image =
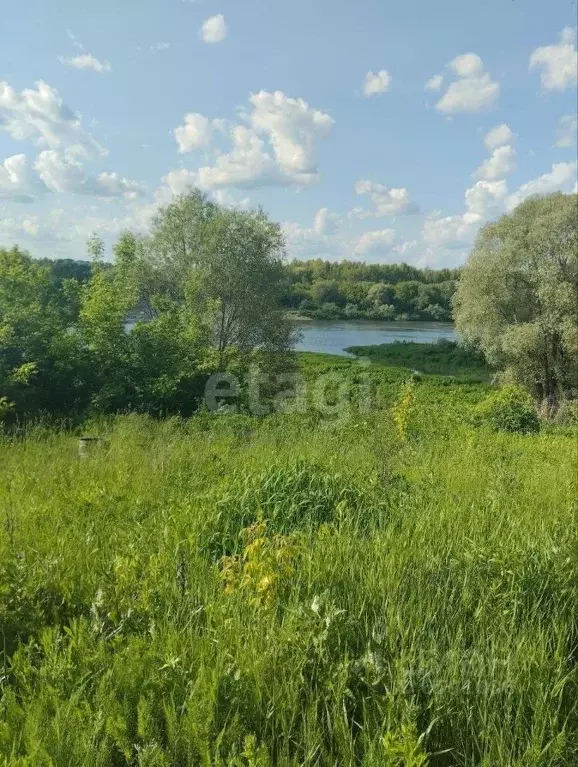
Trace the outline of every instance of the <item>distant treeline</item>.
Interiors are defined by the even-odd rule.
[[[459,271],[455,269],[419,269],[407,264],[369,264],[345,261],[335,263],[319,260],[294,261],[287,265],[287,284],[284,302],[286,307],[304,315],[323,319],[346,318],[351,319],[408,320],[451,321],[451,300],[456,288]]]
[[[456,288],[459,273],[458,269],[421,269],[405,264],[369,264],[346,261],[336,263],[318,260],[294,261],[286,265],[286,279],[282,302],[285,307],[306,316],[323,319],[359,319],[452,321],[451,300]],[[73,278],[83,282],[90,278],[90,262],[69,259],[49,260],[43,262],[51,267],[54,280],[59,283],[64,279]]]

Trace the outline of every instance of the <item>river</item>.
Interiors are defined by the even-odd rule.
[[[436,322],[398,322],[362,321],[311,320],[296,323],[303,334],[295,350],[348,356],[344,349],[351,346],[363,346],[388,343],[399,341],[408,341],[424,343],[433,343],[441,339],[455,340],[457,336],[453,324]]]

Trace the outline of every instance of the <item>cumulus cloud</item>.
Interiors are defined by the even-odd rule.
[[[81,119],[65,104],[57,91],[42,81],[37,81],[35,89],[26,89],[19,93],[6,82],[0,82],[0,129],[5,131],[16,140],[30,140],[39,146],[54,149],[65,148],[70,155],[103,155],[107,153],[83,127]]]
[[[488,218],[491,215],[500,211],[507,194],[507,185],[505,179],[492,181],[484,180],[479,181],[473,186],[466,190],[465,195],[466,204],[469,213],[480,216],[480,220]]]
[[[100,74],[112,71],[109,61],[101,61],[94,56],[88,53],[84,53],[73,57],[59,57],[60,62],[67,66],[78,69],[88,69]]]
[[[422,235],[425,242],[431,245],[438,246],[444,246],[450,248],[458,248],[470,244],[480,224],[480,215],[472,213],[466,213],[462,215],[456,215],[444,217],[435,217],[425,220],[422,229]]]
[[[432,91],[438,91],[441,89],[443,82],[443,75],[439,74],[435,74],[429,79],[424,86],[425,90]]]
[[[281,90],[271,93],[261,91],[249,97],[254,110],[249,116],[249,121],[255,131],[266,136],[272,146],[276,161],[284,174],[307,183],[313,180],[317,180],[318,174],[316,155],[317,140],[328,135],[334,121],[329,115],[311,107],[302,99],[288,98]]]
[[[533,195],[543,195],[558,191],[570,192],[575,190],[578,166],[578,161],[570,161],[572,162],[557,163],[552,165],[551,171],[522,185],[511,195],[506,199],[506,206],[509,211],[514,208],[525,199]]]
[[[363,92],[366,97],[370,97],[376,95],[386,92],[390,89],[391,83],[391,75],[385,70],[381,70],[376,72],[369,71],[365,76],[363,87]]]
[[[514,170],[516,166],[516,153],[514,148],[509,145],[496,147],[490,157],[482,163],[476,172],[478,178],[490,181],[502,178]]]
[[[221,187],[228,187],[251,188],[270,185],[285,185],[292,183],[290,179],[282,174],[271,153],[266,151],[265,142],[251,129],[245,126],[239,125],[232,128],[230,136],[232,147],[229,152],[217,156],[214,165],[199,168],[196,174],[196,181],[199,186],[206,189]]]
[[[375,208],[371,211],[360,209],[355,209],[353,213],[360,218],[391,216],[397,214],[404,214],[415,213],[419,211],[418,206],[411,202],[409,193],[406,188],[389,188],[383,185],[366,180],[359,180],[355,186],[356,194],[361,195],[368,194]]]
[[[497,148],[512,142],[514,137],[513,133],[507,124],[504,123],[491,129],[486,135],[484,139],[484,143],[487,149],[491,151]]]
[[[45,187],[39,180],[36,174],[32,171],[24,154],[17,154],[7,158],[0,165],[0,199],[6,199],[18,202],[33,202],[39,192],[45,191]]]
[[[422,229],[423,240],[428,244],[435,247],[445,247],[450,249],[463,248],[471,244],[480,226],[492,216],[502,212],[507,193],[507,185],[504,179],[496,181],[481,180],[465,191],[465,201],[466,211],[462,214],[447,216],[432,215],[425,220]]]
[[[339,218],[336,214],[330,212],[328,208],[322,208],[317,211],[314,218],[313,231],[318,235],[331,235],[337,230]]]
[[[576,46],[576,31],[570,27],[565,27],[561,34],[559,43],[536,48],[531,54],[529,64],[529,70],[532,71],[536,69],[540,70],[541,87],[545,90],[557,90],[561,91],[576,84],[578,80],[578,52]]]
[[[227,37],[227,28],[224,15],[222,14],[218,14],[205,20],[201,28],[200,33],[202,40],[206,43],[213,44],[221,42]]]
[[[500,87],[485,70],[482,60],[479,56],[473,53],[467,53],[456,57],[450,62],[449,67],[457,78],[452,82],[436,105],[437,110],[447,114],[472,113],[488,109],[494,105],[499,95]]]
[[[214,164],[200,167],[194,176],[194,183],[206,189],[231,186],[245,188],[270,185],[287,186],[291,185],[302,186],[316,182],[320,178],[317,163],[317,141],[327,136],[333,124],[333,120],[329,115],[311,107],[302,99],[290,98],[280,91],[272,93],[261,91],[250,96],[250,106],[240,114],[244,124],[228,125],[228,137],[231,145],[227,153],[214,148]],[[174,131],[182,153],[193,148],[208,148],[216,130],[224,132],[227,128],[225,121],[210,119],[197,114],[188,115],[184,125]]]
[[[568,115],[561,118],[556,134],[556,139],[555,146],[559,148],[570,148],[575,145],[577,141],[578,125],[578,115]]]
[[[223,131],[225,124],[222,120],[208,118],[198,113],[189,113],[184,115],[184,124],[176,128],[174,131],[175,138],[178,144],[180,153],[186,153],[198,149],[209,147],[216,131]]]
[[[358,239],[354,249],[355,254],[365,256],[378,254],[388,252],[391,248],[395,240],[395,230],[388,228],[384,229],[366,232],[361,235]]]
[[[117,173],[111,173],[103,172],[96,176],[87,175],[81,163],[54,150],[45,150],[39,154],[34,166],[40,178],[49,191],[60,193],[95,195],[101,197],[123,197],[127,199],[133,199],[143,194],[144,190],[140,184],[122,177]]]

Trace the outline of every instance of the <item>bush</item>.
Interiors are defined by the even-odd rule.
[[[487,425],[497,431],[531,433],[539,431],[539,420],[530,394],[524,388],[514,385],[507,385],[491,394],[475,408],[474,417],[476,425]]]

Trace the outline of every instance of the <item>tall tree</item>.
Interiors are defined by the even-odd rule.
[[[578,196],[557,193],[548,196],[530,198],[517,207],[513,212],[486,226],[481,230],[462,274],[454,300],[456,326],[466,342],[477,346],[491,363],[530,389],[536,397],[554,402],[561,395],[575,394],[578,383]]]
[[[144,249],[145,259],[156,276],[159,293],[187,305],[190,311],[204,317],[209,309],[213,311],[213,342],[219,367],[225,367],[233,356],[245,356],[252,351],[271,352],[287,352],[296,338],[291,325],[284,317],[282,303],[285,276],[283,262],[285,251],[281,229],[260,210],[244,211],[221,208],[210,201],[197,190],[191,190],[176,198],[170,205],[160,211],[155,221],[153,234]]]

